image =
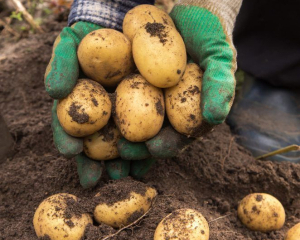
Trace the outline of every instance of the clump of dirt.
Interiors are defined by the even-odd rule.
[[[163,24],[159,23],[152,23],[148,22],[145,26],[146,31],[150,34],[151,37],[158,37],[161,43],[162,43],[164,46],[167,41],[166,36],[167,38],[167,34],[165,30],[166,27]]]
[[[164,114],[164,107],[163,107],[160,99],[159,98],[155,104],[155,106],[157,114],[163,116]]]
[[[137,226],[123,231],[110,239],[117,240],[152,240],[157,225],[166,216],[173,211],[180,208],[192,208],[202,213],[209,223],[210,229],[210,240],[251,240],[255,239],[282,240],[288,229],[300,221],[300,165],[289,163],[281,163],[255,160],[247,151],[237,144],[227,125],[223,123],[204,137],[197,140],[174,159],[158,160],[149,172],[141,181],[156,188],[158,192],[155,204],[150,211]],[[90,199],[104,186],[110,182],[104,170],[103,177],[97,186],[92,189],[85,190],[80,185],[75,160],[62,157],[56,150],[52,140],[51,119],[51,108],[53,101],[44,90],[43,76],[50,57],[54,40],[66,23],[50,22],[47,34],[30,36],[17,42],[0,41],[1,52],[0,69],[0,109],[14,139],[14,152],[12,156],[2,161],[0,172],[0,233],[1,239],[10,240],[37,240],[32,223],[34,213],[39,204],[46,198],[57,193],[69,193],[77,196],[83,201]],[[237,218],[237,206],[239,201],[247,195],[254,192],[271,194],[280,200],[285,208],[287,216],[285,225],[281,230],[268,233],[261,233],[248,230]],[[88,227],[103,237],[110,235],[114,230],[109,227],[95,224]],[[87,232],[84,239],[89,240],[97,239]]]
[[[73,102],[70,106],[68,113],[72,119],[74,121],[80,124],[83,124],[88,122],[89,120],[89,116],[88,114],[84,112],[84,108],[83,107],[82,112],[79,112],[80,108],[81,110],[82,105],[76,105],[76,102]]]
[[[129,178],[125,178],[117,181],[113,181],[108,184],[102,188],[101,188],[99,192],[99,196],[96,196],[94,201],[97,205],[105,203],[109,206],[113,205],[117,202],[125,200],[129,198],[132,191],[143,196],[145,195],[148,186],[143,183],[138,181],[134,181]]]

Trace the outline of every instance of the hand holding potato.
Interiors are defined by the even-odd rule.
[[[79,77],[79,64],[77,56],[77,49],[82,39],[95,30],[101,29],[102,27],[93,23],[85,22],[77,22],[70,27],[64,28],[56,40],[54,44],[52,57],[48,65],[45,75],[45,86],[46,90],[51,97],[55,99],[65,99],[73,90]],[[87,154],[83,154],[84,146],[83,139],[67,134],[58,119],[57,110],[58,100],[55,100],[52,109],[52,126],[54,142],[56,147],[61,154],[68,158],[75,157],[77,164],[77,169],[81,185],[85,188],[94,187],[100,179],[103,171],[102,162],[90,159]],[[136,161],[131,163],[130,159],[125,161],[120,158],[109,160],[105,160],[105,166],[108,173],[112,179],[118,179],[128,176],[129,172],[132,176],[140,177],[144,175],[155,161],[147,151],[147,160],[142,155],[138,159],[144,159],[143,162]],[[82,114],[81,117],[75,114],[72,118],[79,118],[78,122],[86,121],[87,116],[83,113],[83,108],[73,103],[73,109]],[[114,73],[111,68],[104,76],[105,80],[109,79],[114,82],[119,80],[115,77],[119,74],[117,69]],[[100,104],[97,99],[90,98],[92,103]],[[72,102],[67,110],[71,108]],[[89,143],[84,145],[89,146]]]
[[[196,2],[191,5],[183,3],[175,5],[170,15],[174,22],[184,41],[188,53],[192,58],[204,71],[201,83],[201,90],[199,87],[200,99],[200,116],[196,113],[191,113],[190,120],[195,121],[197,126],[196,131],[191,131],[188,124],[185,125],[181,123],[177,125],[173,122],[172,126],[181,132],[191,136],[198,137],[203,135],[212,130],[213,126],[222,123],[228,114],[232,104],[235,92],[235,80],[234,73],[236,69],[236,54],[235,49],[232,43],[233,18],[229,17],[224,19],[224,16],[220,16],[218,12],[209,10],[204,7],[199,3]],[[148,151],[151,156],[158,158],[169,158],[176,155],[178,151],[193,141],[193,138],[189,138],[184,135],[179,133],[169,126],[162,129],[156,136],[145,143]],[[125,141],[117,145],[123,158],[135,158],[134,152],[140,152],[136,149],[137,144]],[[172,103],[172,98],[168,98],[169,102],[168,104]],[[233,11],[232,16],[237,15]],[[169,115],[174,114],[169,111]],[[184,96],[182,100],[184,104]]]
[[[196,91],[191,90],[189,96],[194,99],[194,106],[200,105],[197,111],[188,114],[189,120],[195,123],[192,131],[189,124],[184,125],[181,121],[177,122],[170,121],[175,130],[167,124],[161,129],[157,135],[153,134],[147,138],[145,143],[135,142],[131,139],[127,140],[123,138],[116,143],[121,159],[105,160],[105,165],[110,176],[115,179],[130,175],[140,178],[158,158],[169,158],[174,156],[185,146],[194,140],[190,136],[196,137],[201,136],[211,130],[213,126],[223,122],[228,113],[233,99],[234,91],[235,52],[230,35],[232,29],[226,26],[227,21],[221,21],[218,15],[197,6],[178,5],[174,7],[171,16],[184,41],[188,53],[200,66],[204,71],[203,80]],[[56,99],[62,99],[69,95],[76,84],[79,74],[79,65],[76,52],[80,42],[86,35],[91,36],[91,41],[96,42],[100,37],[104,42],[110,35],[93,36],[95,30],[103,28],[93,23],[89,23],[84,16],[75,17],[71,14],[71,23],[78,21],[69,28],[65,28],[55,42],[53,54],[45,75],[45,83],[46,89],[50,96]],[[53,109],[53,130],[55,144],[59,151],[69,158],[75,156],[78,166],[78,171],[82,185],[86,187],[94,186],[100,178],[102,171],[101,162],[91,160],[85,154],[80,154],[83,150],[83,144],[82,140],[67,134],[58,121],[56,114],[57,102]],[[161,62],[162,67],[168,61],[173,67],[160,69],[157,77],[150,66],[144,68],[139,66],[140,73],[155,85],[166,88],[175,85],[184,73],[186,61],[186,54],[170,47],[170,52],[174,51],[180,58],[174,62],[170,60]],[[164,29],[171,33],[173,28],[172,20],[168,17],[161,18],[150,14],[151,18],[144,29],[139,29],[141,22],[135,21],[139,33],[135,45],[139,49],[142,45],[144,32],[160,37],[158,44],[164,45],[166,40]],[[111,87],[110,83],[115,84],[120,80],[114,77],[124,74],[118,69],[110,69],[112,63],[106,67],[109,72],[98,72],[94,78],[99,77],[98,81],[104,84],[104,79],[112,79],[107,85]],[[107,27],[120,29],[124,16],[117,18],[117,24],[108,22],[99,12],[99,16],[94,16],[94,22]],[[90,75],[87,69],[94,67],[102,62],[96,57],[92,57],[87,65],[80,63],[86,75]],[[168,72],[167,84],[155,83],[162,72]],[[135,54],[136,65],[140,65],[146,55],[139,57]],[[123,135],[127,132],[124,125],[120,120],[119,127]],[[178,34],[170,34],[170,45]],[[94,44],[98,48],[107,48],[110,44],[100,45]],[[169,118],[173,118],[179,114],[168,112]],[[134,42],[134,33],[129,32],[130,40]],[[119,14],[117,6],[111,9]],[[81,17],[87,22],[80,22]],[[78,8],[75,1],[74,9]],[[91,9],[87,4],[84,8]],[[100,4],[98,9],[103,9]],[[158,64],[153,60],[153,65]],[[128,65],[128,70],[133,66]],[[91,53],[96,49],[90,49]],[[167,89],[168,95],[172,95]],[[172,103],[170,98],[168,104]],[[155,31],[159,29],[159,34]],[[130,22],[134,22],[131,18]]]

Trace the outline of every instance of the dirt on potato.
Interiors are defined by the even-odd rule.
[[[174,210],[181,208],[192,208],[198,210],[208,221],[210,228],[210,240],[267,240],[283,239],[288,229],[300,221],[300,165],[289,163],[276,163],[268,161],[257,161],[243,148],[237,144],[227,125],[222,124],[204,138],[199,139],[178,156],[172,159],[160,160],[141,181],[157,189],[158,195],[154,205],[147,216],[135,226],[125,230],[110,239],[117,240],[149,240],[153,239],[155,228],[162,219]],[[93,189],[84,190],[80,185],[76,167],[75,159],[67,159],[59,155],[53,144],[51,126],[51,109],[53,100],[45,93],[43,77],[47,64],[50,59],[54,40],[66,23],[48,23],[48,33],[41,35],[32,35],[17,42],[0,38],[0,110],[9,128],[15,143],[12,155],[3,161],[0,170],[0,239],[7,240],[37,240],[32,223],[34,213],[39,204],[46,198],[57,193],[72,193],[81,199],[91,199],[109,180],[105,172],[99,184]],[[252,232],[242,225],[237,216],[237,203],[248,194],[254,192],[264,192],[272,195],[279,199],[285,208],[287,217],[285,225],[281,230],[267,233]],[[95,224],[88,227],[84,239],[91,240],[102,238],[116,232],[113,228]]]

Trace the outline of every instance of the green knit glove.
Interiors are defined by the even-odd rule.
[[[175,6],[170,14],[177,28],[183,37],[188,53],[196,63],[198,63],[204,71],[202,90],[201,108],[204,121],[199,129],[197,136],[201,136],[212,130],[212,126],[222,123],[228,114],[231,107],[235,91],[235,82],[234,73],[236,69],[236,53],[232,44],[231,35],[234,22],[242,0],[224,0],[220,1],[202,0],[182,0],[181,4]],[[152,139],[148,140],[144,145],[140,143],[131,143],[124,140],[119,142],[118,149],[123,159],[136,159],[151,156],[158,158],[170,158],[176,156],[180,150],[194,140],[178,133],[171,127],[166,127],[156,136]],[[225,18],[223,19],[218,16],[217,12],[222,13]]]
[[[236,52],[231,40],[232,28],[231,24],[234,20],[228,14],[228,19],[223,18],[218,14],[217,7],[218,3],[212,4],[211,1],[188,1],[186,0],[175,6],[170,14],[185,43],[188,53],[192,58],[204,71],[201,96],[201,108],[204,121],[203,128],[207,128],[224,122],[230,110],[234,98],[235,90],[235,79],[234,75],[236,68]],[[185,5],[186,2],[191,5]],[[229,10],[227,8],[222,11]],[[220,9],[219,14],[223,9]],[[212,9],[210,12],[208,9]]]
[[[118,143],[118,150],[122,159],[131,160],[135,160],[146,161],[142,159],[158,159],[171,158],[177,155],[186,145],[190,144],[193,140],[192,138],[188,138],[185,136],[175,131],[171,126],[167,126],[162,129],[156,136],[149,140],[144,143],[134,143],[127,140],[123,138]],[[150,168],[152,165],[145,164]]]
[[[55,99],[59,99],[66,97],[72,90],[76,84],[79,74],[79,65],[77,57],[77,48],[83,37],[84,37],[89,33],[102,27],[92,23],[84,22],[79,22],[69,27],[64,28],[54,43],[52,57],[45,73],[45,84],[46,90],[51,97]],[[81,185],[85,188],[89,188],[95,186],[101,177],[103,169],[103,165],[101,161],[96,161],[89,158],[83,154],[83,139],[70,136],[64,131],[59,122],[56,111],[57,107],[57,100],[55,100],[52,109],[52,126],[54,143],[59,152],[67,158],[75,157],[77,164],[77,169]],[[146,159],[142,157],[143,161],[125,161],[121,158],[117,159],[104,161],[107,172],[112,179],[118,179],[129,176],[129,174],[137,178],[141,178],[149,169],[155,161],[150,155]]]

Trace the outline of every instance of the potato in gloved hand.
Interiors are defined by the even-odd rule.
[[[60,123],[63,128],[66,132],[72,136],[79,137],[83,137],[94,133],[99,130],[106,125],[110,117],[112,105],[108,94],[102,86],[98,83],[94,81],[87,79],[80,79],[73,90],[66,98],[59,100],[57,107],[57,116]]]

